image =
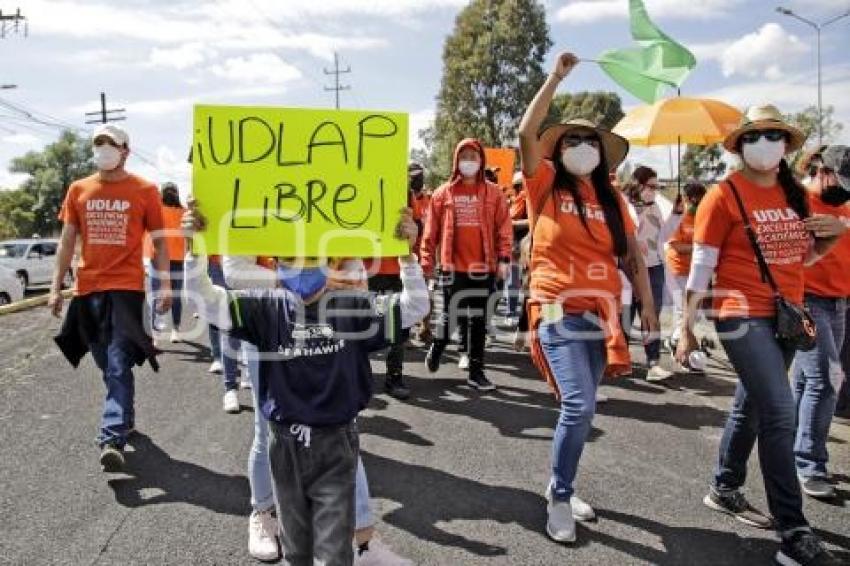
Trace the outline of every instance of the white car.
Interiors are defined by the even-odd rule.
[[[24,290],[36,286],[45,286],[51,283],[58,245],[58,239],[32,239],[8,240],[0,242],[0,265],[13,271],[19,280]],[[65,283],[67,287],[72,282],[73,274],[69,273],[66,277]]]
[[[23,299],[24,291],[18,278],[14,272],[4,267],[0,266],[0,306],[4,306]]]

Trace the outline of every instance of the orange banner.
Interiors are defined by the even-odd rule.
[[[498,181],[500,186],[504,188],[511,186],[514,173],[514,169],[516,157],[516,151],[512,148],[485,148],[485,157],[487,166],[493,168],[498,168]]]

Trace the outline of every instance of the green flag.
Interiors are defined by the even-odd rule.
[[[642,0],[630,0],[631,37],[642,47],[626,49],[615,49],[606,51],[599,56],[599,64],[610,77],[633,95],[648,103],[653,103],[660,99],[665,88],[670,87],[679,88],[696,64],[696,59],[689,50],[662,32],[650,19]]]

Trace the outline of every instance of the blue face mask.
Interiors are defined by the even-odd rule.
[[[327,275],[322,267],[312,267],[294,268],[283,265],[279,265],[277,269],[278,280],[283,287],[305,300],[315,295],[324,288],[327,282]]]

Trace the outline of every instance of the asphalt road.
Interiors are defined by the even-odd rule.
[[[678,376],[662,386],[635,379],[606,383],[601,390],[612,399],[600,407],[577,481],[578,493],[598,509],[599,522],[580,527],[578,544],[568,547],[551,543],[542,532],[546,517],[542,491],[547,482],[551,435],[557,412],[555,403],[526,357],[498,344],[491,349],[489,374],[500,390],[482,395],[464,385],[459,371],[450,362],[434,377],[425,373],[422,349],[411,349],[407,368],[414,394],[405,404],[378,394],[360,419],[361,441],[382,537],[393,549],[422,565],[687,564],[768,564],[775,549],[774,535],[746,527],[702,507],[734,381],[721,360],[712,360],[709,377]],[[50,339],[58,325],[43,309],[0,317],[0,429],[3,449],[0,459],[0,564],[254,564],[247,554],[248,485],[245,474],[253,420],[249,392],[242,392],[243,411],[236,416],[222,413],[220,381],[205,371],[209,360],[205,346],[188,342],[168,348],[160,374],[147,368],[137,371],[137,425],[140,431],[128,456],[130,473],[106,475],[100,471],[94,441],[103,391],[98,373],[88,357],[76,372],[62,358]],[[806,500],[806,513],[820,534],[850,563],[850,422],[836,420],[830,443],[833,470],[840,481],[840,498],[832,504]],[[758,508],[766,506],[755,454],[747,491]],[[382,380],[382,363],[375,362],[378,385]]]

